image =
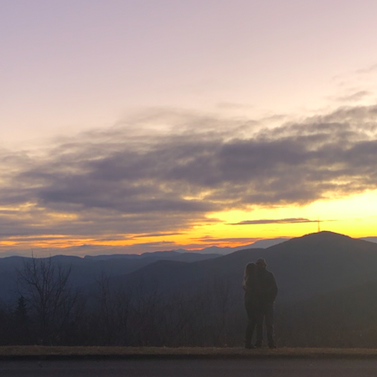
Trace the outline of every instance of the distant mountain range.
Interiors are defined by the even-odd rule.
[[[139,255],[120,254],[79,257],[69,256],[53,256],[52,261],[71,268],[71,282],[76,287],[91,285],[102,273],[120,282],[136,281],[140,279],[153,279],[163,289],[170,287],[180,289],[181,285],[194,287],[211,278],[225,277],[238,288],[246,263],[262,257],[266,259],[269,266],[276,276],[279,286],[279,300],[293,299],[364,283],[377,277],[377,245],[373,241],[376,237],[369,237],[365,240],[353,239],[347,236],[329,232],[321,232],[287,240],[280,238],[259,241],[252,244],[234,248],[210,247],[193,252],[182,250],[147,253]],[[17,293],[16,280],[17,272],[29,258],[21,257],[0,258],[0,299],[9,299]]]
[[[71,268],[70,282],[75,287],[79,287],[94,283],[103,274],[110,277],[125,275],[160,260],[165,260],[189,263],[219,257],[215,254],[181,253],[173,251],[149,253],[139,255],[133,255],[121,254],[98,256],[87,256],[84,258],[73,256],[66,256],[60,255],[51,257],[53,263],[59,263],[62,267]],[[0,300],[8,300],[17,296],[17,273],[30,258],[14,256],[10,257],[0,258]]]
[[[244,249],[267,248],[283,242],[288,240],[290,238],[274,238],[272,239],[265,239],[257,241],[251,244],[244,245],[236,247],[223,247],[213,246],[198,250],[193,251],[193,250],[180,249],[175,251],[183,253],[192,252],[203,254],[211,254],[226,255],[234,252],[240,250]]]
[[[364,240],[370,242],[377,243],[377,237],[363,237],[365,238],[360,238],[360,240]]]
[[[280,238],[276,238],[259,240],[251,244],[244,245],[236,247],[221,247],[213,246],[209,247],[199,250],[194,250],[196,251],[191,250],[181,249],[175,251],[180,252],[193,252],[203,254],[211,254],[226,255],[242,249],[266,248],[282,243],[289,240],[289,237],[282,237]],[[377,243],[377,237],[365,237],[358,239],[363,240],[370,242]]]
[[[180,249],[169,251],[163,251],[149,252],[141,254],[107,254],[91,256],[90,255],[84,256],[87,258],[92,258],[105,260],[105,259],[125,257],[124,258],[136,259],[143,258],[152,254],[165,253],[169,253],[173,252],[182,253],[207,254],[226,255],[232,253],[239,250],[248,249],[268,248],[275,245],[282,243],[289,240],[289,237],[279,237],[281,238],[264,239],[257,241],[253,243],[235,247],[224,247],[212,246],[201,249],[196,250],[186,249]],[[360,240],[377,243],[377,237],[366,237],[364,238],[360,238]]]
[[[178,290],[203,286],[207,281],[215,279],[226,278],[234,288],[234,294],[242,295],[242,291],[239,289],[244,267],[248,262],[255,261],[262,256],[267,262],[269,267],[275,274],[279,287],[278,301],[283,301],[299,299],[352,286],[363,284],[377,278],[377,244],[330,232],[320,232],[289,240],[267,248],[255,248],[244,249],[216,258],[188,263],[183,263],[176,261],[160,261],[146,266],[129,274],[114,278],[118,283],[129,284],[142,280],[148,285],[149,281],[159,286],[161,290]]]

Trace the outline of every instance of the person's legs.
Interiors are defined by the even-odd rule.
[[[257,336],[256,343],[256,347],[261,347],[263,342],[263,330],[264,314],[263,310],[259,310],[259,311],[256,318],[256,326]]]
[[[255,324],[255,320],[253,319],[249,319],[248,322],[246,330],[245,345],[246,348],[253,348],[252,344],[252,340]]]
[[[275,348],[274,335],[274,303],[270,303],[266,305],[265,310],[265,317],[267,333],[268,346],[271,348]]]
[[[248,348],[253,348],[252,343],[251,345],[254,329],[256,324],[256,320],[255,309],[254,311],[252,307],[253,306],[245,304],[248,317],[248,322],[246,330],[245,343],[245,347]]]

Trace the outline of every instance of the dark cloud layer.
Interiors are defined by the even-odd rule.
[[[377,188],[377,171],[374,166],[377,159],[377,106],[341,108],[331,113],[306,119],[299,123],[287,123],[275,129],[261,129],[255,121],[230,121],[187,114],[151,114],[136,121],[132,128],[128,123],[106,131],[87,132],[74,139],[57,141],[50,149],[38,155],[0,151],[1,172],[0,187],[0,237],[60,234],[79,238],[83,236],[112,238],[120,235],[158,233],[176,233],[200,223],[214,221],[205,217],[212,212],[233,209],[249,209],[255,206],[302,205],[318,200],[345,196]],[[164,133],[141,127],[146,118],[150,125],[155,118],[174,127]]]

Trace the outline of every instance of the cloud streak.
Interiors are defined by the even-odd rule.
[[[260,240],[260,238],[244,237],[237,237],[219,238],[208,236],[200,238],[194,238],[193,240],[199,241],[202,243],[214,244],[223,243],[238,243],[242,244],[253,243],[256,241]]]
[[[230,225],[252,225],[271,224],[292,224],[305,223],[309,223],[318,222],[318,220],[312,220],[304,218],[286,218],[282,219],[267,219],[251,220],[247,220],[235,223],[231,223]]]
[[[248,209],[258,206],[304,205],[322,199],[332,199],[377,189],[377,172],[375,168],[377,157],[377,106],[360,107],[342,107],[331,113],[308,118],[299,123],[286,123],[274,129],[261,128],[256,121],[236,121],[176,112],[153,113],[106,131],[87,132],[75,138],[57,140],[54,146],[38,155],[0,150],[2,176],[0,180],[0,240],[30,236],[62,235],[70,238],[95,237],[105,238],[141,236],[147,234],[174,234],[186,231],[195,225],[218,221],[207,217],[211,213],[234,209]],[[240,224],[296,222],[312,221],[307,219],[292,219],[270,220],[237,223]],[[164,131],[157,131],[152,124],[165,124]]]

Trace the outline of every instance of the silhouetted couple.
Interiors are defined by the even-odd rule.
[[[278,290],[274,275],[266,269],[267,265],[264,259],[258,259],[256,263],[250,263],[246,265],[243,286],[245,293],[245,306],[248,317],[248,323],[246,331],[245,347],[248,348],[262,347],[263,337],[263,325],[265,322],[267,333],[267,339],[269,348],[276,348],[274,340],[274,303]],[[252,340],[255,327],[256,327],[256,344],[252,346]]]

